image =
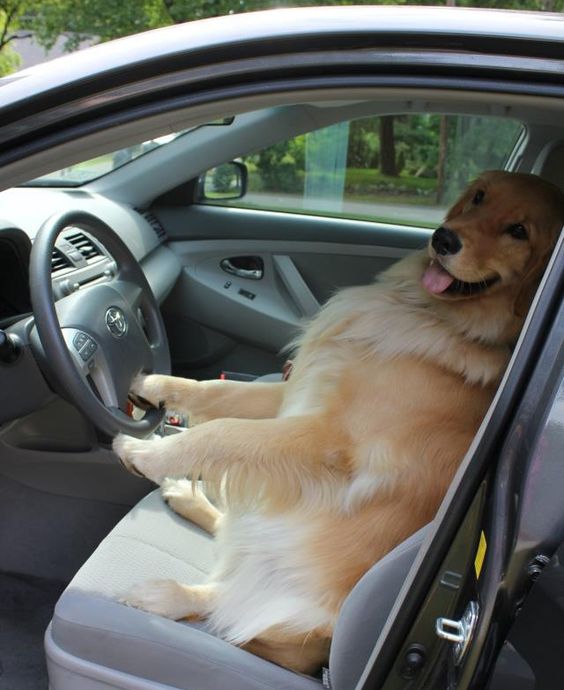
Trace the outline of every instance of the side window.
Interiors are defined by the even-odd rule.
[[[466,185],[483,170],[503,168],[523,132],[523,126],[517,121],[492,117],[430,114],[376,116],[337,124],[286,140],[241,159],[248,169],[248,190],[244,197],[233,201],[206,201],[245,208],[334,216],[399,224],[435,227],[443,218],[446,210]]]

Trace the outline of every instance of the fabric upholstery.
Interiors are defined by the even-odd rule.
[[[270,373],[272,374],[267,374],[257,377],[256,381],[261,382],[278,382],[283,380],[283,374],[281,373]]]
[[[58,602],[52,622],[52,639],[59,648],[78,658],[157,683],[185,690],[321,690],[320,680],[293,673],[222,641],[206,631],[205,625],[176,622],[122,605],[117,600],[134,584],[151,578],[172,578],[187,583],[201,583],[210,571],[214,558],[214,543],[211,536],[169,510],[156,490],[140,502],[111,532],[77,574]],[[425,533],[421,531],[386,557],[363,578],[346,601],[336,630],[331,653],[330,665],[333,690],[352,690],[395,599]]]
[[[564,141],[557,142],[548,144],[539,156],[533,167],[532,172],[551,182],[564,191]]]
[[[139,677],[184,690],[317,690],[321,689],[319,681],[288,671],[218,639],[207,632],[202,624],[179,623],[122,605],[116,600],[136,583],[155,578],[171,578],[194,584],[204,581],[213,564],[214,544],[211,536],[169,510],[156,490],[144,499],[117,525],[76,575],[58,602],[52,622],[52,636],[55,643],[66,652],[83,659]]]
[[[371,568],[356,585],[343,604],[333,637],[329,664],[332,689],[343,690],[354,688],[366,664],[400,590],[423,541],[429,532],[431,525],[427,525],[399,545]]]

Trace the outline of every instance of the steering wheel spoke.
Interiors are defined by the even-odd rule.
[[[63,328],[62,333],[75,365],[86,383],[107,408],[120,408],[119,394],[116,388],[108,362],[103,350],[95,338],[83,331],[72,328]]]

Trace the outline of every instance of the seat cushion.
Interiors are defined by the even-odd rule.
[[[258,382],[279,382],[283,380],[283,373],[275,373],[265,374],[260,376],[255,379]]]
[[[48,639],[47,654],[51,656],[51,690],[94,688],[177,688],[187,690],[295,690],[321,690],[321,681],[291,672],[214,637],[202,623],[191,624],[173,621],[122,605],[117,600],[132,586],[148,579],[172,578],[191,585],[205,581],[214,561],[214,540],[209,534],[170,511],[156,490],[140,502],[111,532],[77,574],[57,603]],[[333,690],[352,690],[359,678],[429,527],[422,529],[376,564],[360,581],[346,600],[336,627],[330,657],[331,683]],[[115,676],[109,685],[86,685],[71,676],[76,664],[64,658],[82,660],[105,670],[114,670]],[[144,680],[142,685],[121,683],[120,673]],[[66,662],[64,672],[72,678],[63,685],[53,680]]]
[[[172,578],[185,583],[196,584],[205,581],[214,561],[214,542],[212,537],[191,523],[174,514],[162,501],[159,492],[155,491],[140,502],[112,531],[76,575],[57,604],[51,626],[51,639],[57,647],[68,655],[156,683],[186,690],[258,690],[273,689],[319,690],[321,684],[317,680],[291,672],[229,644],[209,634],[204,625],[176,622],[122,605],[116,600],[135,584],[152,578]],[[115,687],[123,687],[116,676]],[[58,689],[51,678],[52,690]]]

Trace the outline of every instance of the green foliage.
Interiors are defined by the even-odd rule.
[[[384,175],[379,164],[380,136],[379,117],[375,116],[352,122],[342,131],[332,126],[276,144],[244,159],[250,172],[249,191],[266,193],[269,205],[280,203],[285,208],[291,199],[341,199],[345,202],[366,202],[378,204],[409,204],[445,207],[453,201],[468,182],[484,170],[503,167],[506,157],[513,149],[522,128],[518,121],[489,117],[414,113],[394,116],[394,147],[397,158],[397,175]],[[340,163],[338,150],[348,142],[346,171],[342,168],[344,161]],[[439,175],[439,157],[443,160],[443,176]]]
[[[0,77],[6,76],[16,70],[20,63],[20,57],[10,45],[6,45],[0,52]]]
[[[12,72],[18,67],[20,60],[19,56],[12,47],[12,43],[18,36],[17,31],[20,27],[19,18],[26,4],[23,0],[0,0],[0,76],[4,76]]]
[[[234,170],[232,166],[228,164],[218,166],[213,170],[212,183],[213,191],[222,192],[227,192],[236,179]]]
[[[378,124],[376,118],[366,118],[354,121],[350,124],[349,135],[349,145],[347,161],[347,166],[352,168],[359,167],[379,167],[379,162],[380,142],[378,134]]]
[[[397,162],[399,170],[408,175],[413,175],[417,177],[436,177],[438,160],[440,116],[432,114],[416,114],[408,116],[404,115],[395,118],[396,122],[395,129]]]
[[[102,42],[146,30],[204,18],[252,11],[277,7],[297,7],[315,4],[314,0],[118,0],[18,0],[0,0],[0,15],[5,5],[10,12],[16,6],[16,27],[32,30],[46,48],[52,47],[59,36],[65,36],[65,50],[75,50],[84,38],[96,38]],[[487,7],[501,9],[564,11],[564,0],[456,0],[456,5],[462,7]],[[330,5],[354,4],[361,5],[438,5],[437,0],[329,0],[323,0],[323,4]]]
[[[386,193],[397,196],[407,195],[430,196],[436,192],[436,178],[427,179],[406,174],[394,177],[382,175],[379,170],[372,168],[348,168],[346,173],[345,188],[346,193],[352,195],[366,195],[378,193]]]
[[[95,38],[104,41],[154,28],[165,26],[173,23],[165,3],[160,0],[121,0],[117,2],[110,0],[42,0],[39,2],[29,3],[25,24],[35,35],[41,44],[47,48],[52,47],[59,36],[65,35],[64,50],[71,51],[76,49],[82,40]]]
[[[300,136],[284,141],[262,150],[254,156],[249,157],[244,161],[252,163],[250,167],[257,170],[259,181],[255,175],[252,179],[252,185],[261,190],[274,190],[282,192],[301,192],[303,188],[305,161],[305,136]]]

